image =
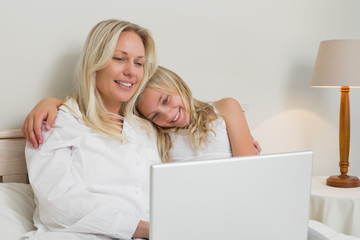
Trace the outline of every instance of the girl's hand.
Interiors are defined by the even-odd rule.
[[[27,116],[22,126],[21,130],[26,140],[27,140],[36,148],[43,142],[42,133],[42,124],[45,120],[45,129],[48,130],[51,128],[54,122],[57,115],[57,109],[63,102],[62,100],[55,98],[45,98],[38,103]]]
[[[253,137],[251,138],[253,138],[253,142],[256,153],[256,154],[260,154],[262,150],[262,149],[258,141]]]

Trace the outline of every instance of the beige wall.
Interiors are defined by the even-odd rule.
[[[259,140],[263,148],[263,153],[269,153],[305,150],[314,150],[314,175],[338,174],[338,120],[340,93],[337,89],[314,89],[308,86],[319,43],[323,40],[336,39],[360,39],[360,0],[254,0],[227,0],[223,1],[193,0],[172,1],[162,0],[75,0],[50,1],[46,0],[14,0],[2,2],[0,9],[0,53],[1,69],[0,106],[1,112],[0,129],[19,128],[24,118],[37,101],[47,96],[62,97],[70,93],[72,84],[72,74],[84,40],[91,27],[101,20],[109,18],[126,19],[147,27],[151,30],[158,45],[160,63],[178,72],[189,84],[198,98],[204,100],[214,100],[224,97],[230,96],[247,105],[247,115],[249,124],[254,136]],[[360,176],[360,90],[354,89],[350,94],[352,121],[350,160],[351,162],[350,173]]]

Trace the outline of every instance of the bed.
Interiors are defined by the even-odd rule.
[[[2,230],[0,232],[0,239],[8,240],[17,239],[25,232],[35,229],[32,218],[35,207],[32,190],[28,182],[27,172],[24,153],[25,141],[20,130],[0,130],[0,225]]]
[[[12,240],[19,239],[22,234],[35,229],[32,218],[35,207],[32,190],[28,180],[24,151],[25,145],[25,140],[19,128],[14,130],[0,130],[0,225],[2,230],[0,232],[0,239]],[[309,220],[309,225],[312,231],[311,232],[313,235],[312,239],[317,239],[318,233],[326,237],[330,240],[360,240],[360,238],[339,233],[333,230],[321,223],[313,220]]]

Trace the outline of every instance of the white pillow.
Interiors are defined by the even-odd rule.
[[[35,228],[33,225],[33,214],[35,209],[35,205],[33,197],[33,192],[29,184],[17,183],[0,183],[0,224],[1,228],[0,235],[0,239],[12,240],[13,239],[18,239],[26,232],[34,230]]]

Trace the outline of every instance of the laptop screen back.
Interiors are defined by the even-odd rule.
[[[183,163],[156,164],[151,167],[150,222],[150,240],[181,240],[204,239],[208,240],[231,239],[258,240],[305,240],[307,236],[307,231],[313,155],[311,151],[263,155],[204,161],[195,161]]]

